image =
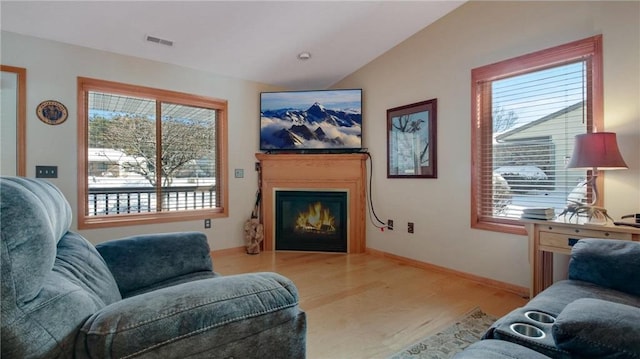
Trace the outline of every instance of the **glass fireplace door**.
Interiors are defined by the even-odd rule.
[[[275,195],[275,250],[317,251],[330,252],[347,252],[348,214],[348,193],[344,191],[288,191],[276,190]]]

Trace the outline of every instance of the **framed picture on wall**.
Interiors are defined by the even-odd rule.
[[[387,110],[387,178],[437,178],[437,98],[425,101],[394,108]]]

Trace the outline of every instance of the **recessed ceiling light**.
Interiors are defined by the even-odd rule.
[[[311,57],[311,53],[306,51],[298,54],[297,58],[302,61],[305,61],[310,59]]]

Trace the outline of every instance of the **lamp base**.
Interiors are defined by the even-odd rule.
[[[568,205],[558,217],[564,216],[565,221],[571,222],[575,217],[576,223],[582,222],[580,218],[586,219],[585,223],[596,225],[606,225],[610,219],[613,223],[613,218],[607,214],[607,210],[603,207],[575,203]]]

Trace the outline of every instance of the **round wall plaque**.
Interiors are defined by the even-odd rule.
[[[43,122],[47,124],[53,125],[57,125],[62,123],[67,120],[68,114],[67,108],[63,104],[58,101],[52,100],[48,100],[40,103],[36,109],[36,113],[39,119]]]

